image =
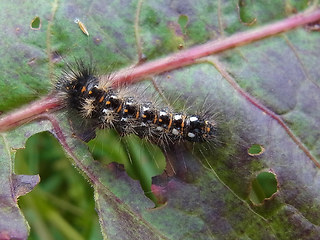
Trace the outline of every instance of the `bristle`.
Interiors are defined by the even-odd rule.
[[[88,98],[86,99],[85,99],[83,104],[82,105],[81,114],[83,118],[91,118],[92,116],[92,114],[95,108],[94,104],[95,100],[94,98]]]

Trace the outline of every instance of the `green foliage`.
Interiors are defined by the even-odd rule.
[[[40,174],[41,178],[40,184],[29,194],[23,197],[19,200],[19,204],[27,219],[31,227],[30,239],[101,239],[101,233],[99,228],[98,219],[94,207],[93,191],[89,184],[70,163],[58,142],[53,136],[47,133],[41,133],[33,136],[27,141],[26,148],[17,152],[15,160],[15,170],[16,174]]]

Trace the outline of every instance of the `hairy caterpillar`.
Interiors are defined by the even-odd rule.
[[[141,138],[146,138],[152,142],[164,148],[181,141],[198,142],[209,142],[215,137],[216,125],[215,121],[199,114],[187,114],[180,112],[171,111],[168,107],[160,107],[151,101],[143,99],[143,96],[138,97],[131,95],[122,88],[116,88],[112,87],[112,77],[105,79],[95,76],[95,72],[93,67],[85,64],[81,61],[77,61],[74,68],[70,64],[68,68],[58,80],[55,87],[61,97],[69,107],[77,112],[79,117],[85,120],[90,121],[95,128],[113,128],[122,136],[130,134],[135,134]]]

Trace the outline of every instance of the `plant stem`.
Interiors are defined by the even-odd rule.
[[[49,95],[24,107],[12,112],[0,119],[0,132],[4,132],[5,131],[16,127],[24,123],[31,121],[35,119],[41,114],[48,112],[49,110],[54,111],[58,110],[63,107],[62,106],[61,100],[57,98],[52,95]]]
[[[316,9],[314,12],[307,11],[259,28],[244,32],[237,33],[229,37],[208,42],[204,44],[192,47],[170,55],[166,57],[121,70],[113,75],[115,84],[120,85],[124,83],[130,83],[138,81],[149,76],[172,70],[193,64],[196,61],[204,57],[247,44],[291,30],[300,26],[316,22],[320,20],[320,9]]]

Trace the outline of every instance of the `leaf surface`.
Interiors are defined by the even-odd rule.
[[[318,55],[320,43],[320,32],[313,32],[302,28],[203,59],[197,64],[157,76],[155,81],[168,99],[194,99],[191,109],[198,110],[206,100],[217,114],[216,120],[219,128],[216,146],[196,146],[191,152],[181,149],[169,157],[176,174],[167,173],[153,179],[152,188],[155,198],[167,200],[166,205],[155,209],[152,201],[145,197],[138,182],[133,180],[116,164],[105,165],[93,160],[87,146],[73,137],[69,122],[64,113],[51,115],[58,122],[64,137],[60,139],[62,146],[73,159],[76,165],[90,180],[94,186],[96,203],[103,234],[111,239],[230,239],[297,239],[302,238],[315,239],[320,235],[319,169],[316,165],[319,161],[319,110],[320,59]],[[33,5],[0,2],[1,11],[0,19],[7,22],[2,25],[0,50],[1,54],[0,99],[0,111],[7,111],[48,92],[50,85],[65,63],[76,58],[92,59],[102,73],[128,65],[138,62],[138,56],[145,56],[148,61],[212,39],[217,39],[287,17],[293,12],[305,10],[309,1],[289,3],[273,1],[268,4],[259,1],[249,4],[244,0],[239,8],[231,1],[175,1],[78,1],[54,1],[50,3],[38,0]],[[17,194],[12,189],[12,179],[21,179],[21,177],[13,177],[11,149],[22,148],[27,137],[37,132],[46,130],[56,132],[48,122],[42,125],[34,123],[2,135],[1,185],[1,196],[8,200],[1,209],[0,214],[10,207],[7,222],[17,238],[26,239],[27,227],[16,203]],[[254,205],[250,200],[251,183],[259,173],[265,171],[275,173],[279,191],[260,205]],[[265,150],[261,155],[251,156],[247,150],[254,144],[260,144]],[[30,24],[35,15],[41,18],[41,30],[31,30]],[[76,17],[84,23],[90,35],[86,36],[74,21]],[[37,182],[34,177],[24,181],[32,187]],[[5,234],[5,222],[0,222],[0,234]],[[123,163],[124,159],[109,159],[109,162],[116,161]],[[31,188],[20,188],[23,194]]]

